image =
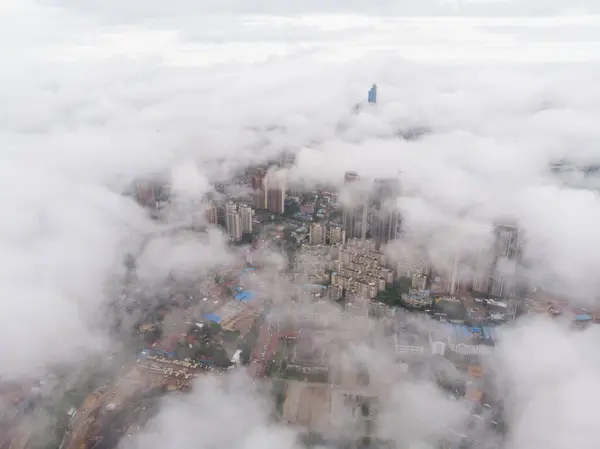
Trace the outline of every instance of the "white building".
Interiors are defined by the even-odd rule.
[[[321,245],[325,244],[326,232],[326,227],[318,223],[310,225],[309,242],[310,245]]]
[[[242,235],[241,217],[239,212],[230,212],[226,214],[226,226],[228,235],[230,239],[237,241],[241,239]]]
[[[253,227],[254,211],[251,206],[247,205],[239,205],[239,212],[240,216],[242,233],[252,233]]]
[[[330,226],[328,230],[329,242],[332,245],[339,244],[343,244],[345,241],[346,233],[343,227],[337,226]]]

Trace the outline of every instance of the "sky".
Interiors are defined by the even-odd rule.
[[[78,362],[91,354],[107,352],[115,344],[99,318],[108,299],[109,285],[123,275],[125,254],[137,252],[150,235],[158,233],[141,255],[143,272],[158,278],[174,271],[185,276],[231,259],[218,232],[189,242],[149,221],[142,210],[121,192],[134,178],[164,172],[172,174],[179,206],[167,228],[191,221],[199,198],[234,170],[287,149],[297,153],[297,164],[287,174],[296,181],[341,183],[346,169],[368,177],[401,175],[403,195],[397,200],[412,244],[434,244],[441,259],[486,235],[494,218],[511,216],[525,228],[532,279],[538,284],[568,294],[571,299],[594,304],[599,290],[600,200],[590,180],[560,179],[548,172],[548,164],[565,158],[580,166],[599,163],[600,90],[597,83],[600,49],[600,5],[594,1],[458,1],[191,1],[168,2],[145,1],[3,0],[0,4],[0,54],[4,55],[0,81],[1,203],[5,212],[0,229],[0,295],[4,306],[0,321],[0,378],[34,376],[56,362]],[[577,337],[555,324],[531,323],[503,356],[503,367],[528,394],[528,404],[516,400],[514,416],[522,417],[513,447],[556,447],[575,431],[581,432],[571,446],[591,448],[594,432],[587,416],[595,416],[598,366],[590,354],[594,336]],[[351,110],[375,81],[379,86],[379,106],[354,114]],[[415,128],[429,129],[429,134],[415,141],[405,141],[397,135]],[[567,415],[545,416],[549,408],[586,411]],[[278,445],[290,436],[284,430],[271,440]],[[548,351],[545,341],[559,344],[563,351]],[[546,386],[535,382],[544,372],[550,376]],[[160,432],[177,432],[166,423]],[[550,441],[550,428],[561,438]]]

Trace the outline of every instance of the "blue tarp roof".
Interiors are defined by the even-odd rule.
[[[327,287],[328,286],[317,284],[303,284],[303,287],[306,288],[315,288],[326,289]]]
[[[244,291],[235,296],[236,301],[237,300],[247,302],[252,301],[256,296],[256,292],[252,291]]]
[[[494,340],[496,336],[493,328],[485,325],[481,326],[470,326],[458,324],[450,324],[447,328],[452,330],[456,336],[461,337],[470,337],[474,335],[478,334],[485,339]]]
[[[575,320],[581,321],[585,321],[592,320],[592,316],[591,316],[587,314],[581,314],[575,316]]]
[[[216,323],[220,323],[222,319],[218,315],[210,313],[204,315],[204,318],[208,320]]]

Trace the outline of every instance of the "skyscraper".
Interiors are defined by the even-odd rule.
[[[520,233],[517,225],[503,224],[497,224],[494,231],[495,236],[493,249],[494,259],[491,275],[491,279],[490,294],[500,297],[505,296],[513,291],[516,285],[517,268],[520,257]]]
[[[285,186],[281,185],[279,186],[274,186],[267,189],[267,208],[270,212],[278,214],[284,214],[285,194]]]
[[[345,232],[344,228],[336,225],[330,225],[327,232],[330,244],[332,245],[339,244],[343,244],[345,241]]]
[[[473,290],[477,292],[483,293],[499,297],[504,297],[511,293],[515,288],[517,271],[520,260],[521,248],[521,234],[517,225],[507,224],[496,224],[494,230],[494,236],[492,247],[487,251],[483,251],[480,255],[476,267],[473,282]]]
[[[214,203],[210,202],[207,207],[206,214],[207,222],[210,224],[216,225],[218,222],[218,209],[216,205]]]
[[[240,240],[242,236],[241,218],[239,212],[235,211],[236,212],[228,212],[226,215],[226,223],[227,231],[229,238],[236,241]]]
[[[450,273],[450,278],[448,288],[448,293],[451,295],[457,295],[459,288],[461,279],[460,278],[460,258],[458,253],[454,255],[454,256]]]
[[[319,223],[315,223],[310,226],[309,239],[309,245],[321,245],[325,244],[326,236],[326,227]]]
[[[253,224],[254,212],[252,208],[248,205],[240,205],[238,210],[240,215],[242,233],[251,233],[253,230]]]
[[[343,225],[345,229],[345,234],[347,238],[359,238],[363,240],[366,238],[367,224],[367,208],[366,201],[354,198],[355,204],[349,206],[345,206],[343,210]],[[359,180],[359,176],[356,172],[350,171],[345,173],[345,183],[347,184],[355,182]]]
[[[267,185],[266,174],[263,170],[255,175],[252,179],[252,187],[254,191],[252,198],[253,207],[259,210],[263,210],[267,209]]]
[[[377,85],[375,84],[374,83],[368,93],[368,103],[373,104],[375,104],[377,101]]]
[[[155,207],[157,202],[155,186],[151,182],[145,181],[138,181],[135,185],[135,189],[136,199],[140,205],[147,207]]]
[[[400,184],[398,179],[394,178],[383,178],[374,180],[374,188],[370,203],[371,209],[371,236],[375,242],[376,249],[380,250],[381,247],[398,238],[400,231],[400,215],[395,202],[400,193]]]

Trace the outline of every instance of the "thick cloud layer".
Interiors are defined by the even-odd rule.
[[[327,13],[389,15],[432,15],[508,15],[517,16],[540,15],[551,15],[563,13],[582,12],[590,13],[599,11],[597,3],[592,0],[577,0],[566,4],[558,0],[543,1],[539,0],[422,0],[418,2],[407,0],[375,0],[368,2],[357,0],[308,0],[300,2],[293,1],[283,2],[272,0],[184,0],[170,6],[157,0],[147,1],[133,0],[124,5],[113,0],[107,1],[96,0],[83,3],[72,0],[45,0],[91,13],[100,13],[111,19],[143,18],[153,20],[161,16],[176,16],[180,17],[191,14],[210,13],[291,14]]]

